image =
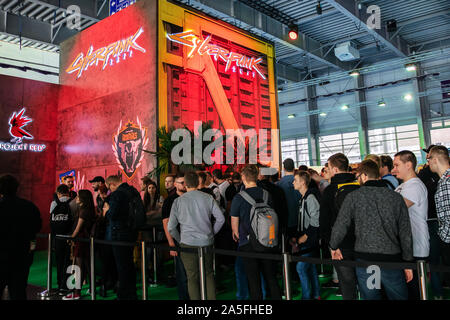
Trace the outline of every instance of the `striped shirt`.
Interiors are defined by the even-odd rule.
[[[442,241],[446,243],[450,243],[450,169],[448,169],[441,177],[438,183],[437,190],[435,195],[436,211],[439,224],[439,229],[438,233]]]

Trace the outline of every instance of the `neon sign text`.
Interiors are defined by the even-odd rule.
[[[188,55],[188,59],[195,54],[202,55],[206,54],[214,57],[216,61],[219,58],[226,62],[225,72],[229,70],[233,61],[237,67],[255,71],[258,73],[262,79],[266,80],[265,76],[257,66],[263,61],[262,57],[257,58],[253,57],[248,57],[244,55],[230,51],[219,46],[210,43],[211,36],[209,36],[205,39],[200,39],[192,30],[179,33],[171,34],[167,34],[168,39],[175,42],[192,48]]]
[[[127,53],[130,59],[133,55],[132,48],[145,54],[146,50],[140,46],[136,42],[144,31],[142,26],[135,34],[125,39],[120,40],[93,51],[93,46],[91,45],[86,54],[80,53],[66,70],[67,73],[71,74],[77,72],[77,79],[81,77],[82,73],[95,64],[97,67],[99,61],[103,61],[102,70],[105,70],[106,67],[114,65],[114,61],[119,64],[121,57],[124,61],[127,57]]]

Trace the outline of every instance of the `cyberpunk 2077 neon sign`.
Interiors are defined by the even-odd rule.
[[[225,72],[229,70],[234,61],[237,67],[238,67],[257,72],[263,80],[267,79],[258,67],[258,65],[262,62],[262,58],[248,57],[244,55],[233,52],[210,43],[211,36],[207,36],[207,39],[202,39],[195,35],[194,31],[186,31],[181,33],[167,34],[167,38],[170,40],[192,48],[188,55],[188,58],[195,54],[202,55],[207,54],[214,57],[216,61],[219,58],[226,62]]]
[[[126,60],[128,55],[129,59],[133,57],[133,48],[144,53],[147,51],[137,44],[136,41],[144,31],[142,26],[135,34],[125,39],[120,40],[98,49],[93,52],[93,46],[91,45],[85,57],[82,52],[78,55],[70,66],[65,71],[70,74],[77,72],[77,79],[81,77],[82,73],[95,64],[97,67],[99,61],[103,61],[102,70],[109,66],[113,66],[115,62],[118,63],[122,60]]]
[[[0,141],[0,151],[28,151],[41,152],[46,148],[46,144],[33,144],[23,143],[23,139],[34,139],[34,137],[28,132],[23,128],[33,121],[33,120],[24,115],[25,111],[26,111],[24,107],[18,112],[14,112],[9,119],[8,123],[10,127],[9,132],[12,138],[10,142],[4,142]]]

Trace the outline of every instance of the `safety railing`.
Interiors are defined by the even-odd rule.
[[[374,265],[382,269],[390,269],[403,270],[407,269],[416,270],[419,284],[421,300],[428,300],[427,292],[428,286],[427,275],[428,271],[435,272],[450,273],[450,267],[442,265],[430,265],[426,260],[418,260],[416,263],[412,262],[387,262],[359,261],[323,259],[321,253],[319,258],[301,256],[303,252],[299,252],[300,255],[292,255],[286,252],[278,253],[270,253],[244,252],[212,248],[213,255],[222,255],[278,261],[282,261],[283,275],[283,283],[286,300],[292,300],[292,295],[290,273],[290,262],[304,262],[322,266],[327,265],[353,267],[366,267]],[[148,300],[148,292],[146,272],[147,272],[147,258],[146,249],[150,247],[153,248],[154,264],[154,278],[156,281],[156,254],[157,250],[173,250],[194,253],[198,254],[199,264],[200,286],[201,299],[206,301],[207,293],[205,263],[205,251],[206,247],[200,247],[196,249],[191,248],[171,247],[165,242],[152,242],[144,241],[130,242],[101,240],[92,238],[74,238],[64,235],[56,235],[56,240],[65,241],[69,240],[73,241],[88,242],[90,246],[90,288],[91,300],[96,300],[95,279],[95,244],[105,244],[115,246],[124,246],[141,247],[141,257],[142,293],[142,300]],[[52,252],[53,239],[51,234],[38,234],[38,238],[48,238],[47,271],[47,287],[45,291],[41,293],[41,297],[48,297],[52,295]]]

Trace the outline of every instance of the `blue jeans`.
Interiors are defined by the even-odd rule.
[[[384,269],[380,269],[381,276],[380,283],[380,288],[368,288],[367,281],[371,276],[373,279],[374,273],[368,273],[366,268],[361,268],[357,267],[356,272],[358,283],[359,290],[361,294],[362,299],[367,300],[382,300],[381,284],[389,300],[408,300],[408,290],[406,284],[406,279],[403,270]],[[373,283],[370,279],[369,283]]]
[[[317,273],[316,264],[307,263],[299,261],[297,264],[296,269],[300,279],[302,290],[302,300],[310,300],[312,295],[314,299],[320,298],[320,288],[319,281]],[[303,257],[311,257],[313,253],[302,254]]]
[[[242,259],[242,257],[236,257],[235,265],[236,283],[236,299],[239,300],[247,300],[249,297],[248,281],[244,266]],[[263,295],[263,299],[265,299],[266,295],[266,287],[264,278],[261,273],[261,284]]]

